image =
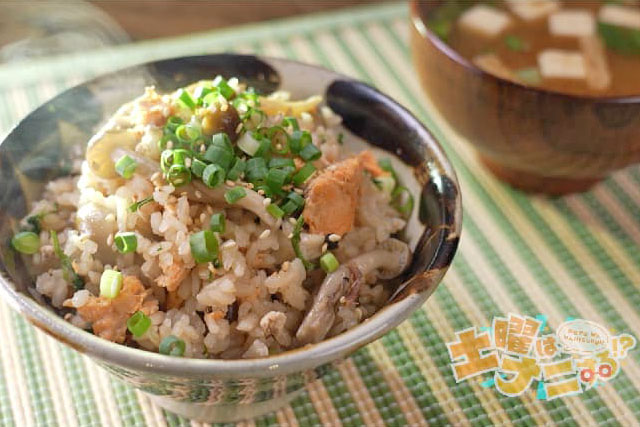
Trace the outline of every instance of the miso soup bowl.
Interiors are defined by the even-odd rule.
[[[285,60],[226,54],[163,60],[105,75],[64,92],[33,112],[12,131],[0,146],[0,240],[0,296],[28,321],[64,344],[88,356],[119,379],[147,393],[158,405],[183,416],[204,421],[229,421],[254,417],[277,409],[330,369],[332,364],[378,338],[396,326],[422,305],[435,289],[451,262],[457,247],[461,225],[461,200],[455,173],[439,145],[418,120],[391,99],[370,87],[328,70]],[[71,325],[43,301],[36,301],[29,292],[33,285],[19,257],[10,251],[6,244],[16,230],[17,221],[27,213],[30,203],[39,199],[45,184],[50,180],[67,173],[73,150],[81,152],[89,138],[119,105],[142,93],[144,87],[153,84],[161,91],[170,91],[193,81],[218,76],[237,77],[265,93],[280,89],[290,90],[295,98],[324,93],[326,102],[342,119],[347,132],[345,143],[361,148],[365,141],[375,149],[392,157],[395,169],[418,201],[404,234],[414,253],[408,272],[395,284],[395,296],[375,315],[347,332],[319,343],[265,358],[246,360],[208,360],[171,357],[109,342]]]
[[[422,1],[414,0],[410,3],[411,17],[410,40],[414,63],[425,92],[442,115],[455,130],[473,145],[482,160],[495,175],[518,188],[529,191],[556,194],[584,191],[613,171],[640,161],[640,96],[616,97],[576,96],[530,87],[497,77],[482,70],[463,57],[429,30],[423,18],[440,5],[442,1]]]

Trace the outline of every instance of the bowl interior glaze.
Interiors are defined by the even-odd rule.
[[[375,89],[328,70],[292,61],[243,55],[221,54],[163,60],[107,74],[63,92],[37,109],[16,126],[0,146],[0,240],[3,244],[0,259],[0,294],[30,322],[77,350],[99,360],[111,371],[123,377],[134,375],[162,375],[195,379],[266,378],[298,372],[344,357],[363,345],[377,338],[402,321],[432,293],[450,264],[457,246],[461,224],[461,206],[459,190],[455,174],[439,145],[415,117]],[[46,182],[69,173],[72,153],[82,149],[93,133],[121,104],[142,93],[145,86],[154,85],[161,91],[170,91],[193,81],[213,77],[218,74],[228,77],[236,76],[265,94],[281,88],[291,91],[295,98],[323,92],[327,102],[343,119],[345,127],[354,135],[354,140],[361,138],[380,149],[398,155],[393,163],[419,199],[406,233],[415,255],[409,269],[398,288],[395,299],[370,319],[345,333],[317,344],[262,359],[248,360],[212,360],[180,359],[114,344],[75,327],[60,318],[50,307],[35,300],[28,290],[32,284],[19,258],[7,249],[7,243],[17,228],[18,220],[26,214],[31,203],[39,198]]]

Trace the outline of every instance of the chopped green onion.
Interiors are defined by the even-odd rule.
[[[200,85],[201,86],[197,86],[194,90],[193,95],[196,99],[198,101],[198,105],[202,105],[204,97],[214,91],[212,87],[208,86],[204,86]]]
[[[148,197],[143,199],[130,205],[129,204],[128,210],[131,212],[135,212],[141,207],[148,203],[152,202],[154,200],[152,195]]]
[[[529,68],[525,68],[514,71],[515,75],[521,80],[526,83],[533,84],[540,84],[542,80],[542,76],[536,67],[531,67]]]
[[[387,194],[391,194],[397,184],[395,180],[392,176],[388,175],[386,176],[379,176],[373,180],[379,189]]]
[[[397,186],[391,194],[391,205],[399,212],[406,216],[409,216],[413,210],[414,202],[413,196],[406,187],[402,186]]]
[[[186,348],[186,345],[184,341],[173,335],[169,335],[162,340],[159,346],[159,353],[166,355],[175,356],[183,356]]]
[[[323,270],[327,273],[331,273],[337,270],[340,264],[336,258],[330,251],[321,256],[320,261],[320,265]]]
[[[184,123],[182,119],[180,117],[176,116],[170,116],[167,120],[165,124],[165,130],[167,130],[173,133],[175,133],[178,127]]]
[[[343,145],[344,143],[344,133],[339,133],[338,138],[337,136],[337,140],[338,144]]]
[[[305,182],[316,170],[315,166],[311,163],[306,163],[293,177],[293,183],[297,186],[299,186]]]
[[[296,192],[291,192],[287,195],[286,202],[282,207],[282,209],[288,216],[294,213],[303,207],[305,202],[304,198]]]
[[[248,130],[253,130],[257,129],[262,123],[266,117],[265,113],[260,110],[251,107],[243,117],[244,123],[244,128]]]
[[[300,150],[299,155],[306,161],[311,161],[319,159],[321,157],[322,153],[314,144],[310,143],[305,146]]]
[[[184,89],[180,89],[178,97],[179,101],[180,101],[187,107],[192,110],[194,110],[196,106],[196,103],[188,92]]]
[[[289,143],[290,145],[290,149],[292,153],[297,154],[306,146],[312,143],[311,133],[304,131],[296,130],[290,135],[290,139]]]
[[[294,132],[299,130],[299,125],[297,119],[293,117],[285,117],[282,121],[282,125],[285,127],[291,126]]]
[[[640,30],[636,28],[621,26],[603,22],[598,22],[598,31],[607,48],[619,53],[627,55],[640,55]]]
[[[286,181],[289,174],[284,169],[273,168],[268,171],[266,178],[266,184],[270,187],[272,191],[276,193],[282,191],[282,187],[284,186]]]
[[[47,215],[47,214],[51,212],[40,212],[42,213],[35,214],[30,216],[26,218],[26,222],[31,226],[33,232],[37,234],[39,234],[42,228],[41,222],[43,217]]]
[[[148,330],[152,323],[151,318],[141,311],[136,311],[127,321],[127,328],[137,339],[144,335],[147,330]]]
[[[242,151],[251,156],[254,156],[260,147],[260,142],[253,136],[251,132],[246,132],[237,140],[237,145]]]
[[[393,178],[397,180],[396,172],[395,171],[389,158],[380,158],[379,160],[378,158],[378,163],[379,167],[385,171],[390,172]]]
[[[123,254],[128,253],[135,252],[137,248],[137,235],[133,232],[120,232],[115,235],[114,241],[116,248],[119,252]]]
[[[219,91],[211,91],[213,92],[209,93],[203,97],[201,101],[203,105],[208,106],[222,103],[221,99],[223,98]]]
[[[259,147],[254,156],[257,157],[267,158],[270,156],[271,148],[271,142],[268,138],[264,138],[259,140]]]
[[[222,132],[215,134],[212,137],[212,145],[221,147],[229,151],[233,151],[233,147],[231,141],[229,137],[226,133]]]
[[[180,125],[175,132],[176,137],[180,143],[187,144],[191,144],[197,141],[201,136],[201,132],[196,128],[190,125]]]
[[[249,182],[254,182],[264,180],[268,172],[265,159],[260,157],[255,157],[248,160],[246,167],[246,177]]]
[[[16,234],[11,240],[11,244],[14,249],[21,253],[30,255],[36,253],[40,246],[40,241],[39,237],[36,233],[28,231],[24,231]]]
[[[234,158],[233,151],[224,147],[220,144],[211,144],[207,149],[204,155],[204,159],[210,162],[218,165],[222,167],[225,171],[228,170]]]
[[[236,158],[236,159],[233,165],[227,174],[227,179],[233,180],[234,181],[240,178],[243,173],[244,173],[246,168],[246,161],[240,158]]]
[[[54,251],[54,252],[59,259],[60,260],[64,279],[71,282],[75,290],[79,290],[84,288],[84,282],[82,279],[75,271],[69,256],[64,253],[60,245],[57,233],[55,230],[51,230],[51,235]]]
[[[162,171],[167,174],[172,165],[185,165],[185,159],[190,157],[190,153],[184,149],[176,149],[172,150],[168,149],[161,152],[161,158],[160,162]]]
[[[201,178],[204,170],[206,168],[207,164],[198,159],[193,159],[192,162],[191,166],[191,170],[192,174],[199,178]]]
[[[183,164],[173,164],[170,168],[167,174],[166,178],[174,187],[178,187],[187,184],[191,181],[191,173],[190,169]]]
[[[218,257],[218,240],[211,230],[203,230],[190,235],[189,240],[192,257],[193,257],[196,263],[206,263],[212,261]]]
[[[226,174],[224,169],[220,166],[214,163],[206,166],[203,172],[202,177],[203,182],[209,187],[212,188],[216,187],[224,182]]]
[[[275,158],[270,159],[269,163],[268,164],[269,168],[279,168],[287,166],[290,166],[295,167],[295,163],[293,159],[289,158],[273,157]]]
[[[264,183],[259,183],[254,185],[254,190],[257,191],[261,191],[261,189],[264,193],[264,197],[271,198],[272,198],[274,194],[273,193],[271,189]]]
[[[126,179],[130,179],[133,175],[137,167],[137,162],[132,158],[128,155],[124,154],[115,164],[115,171],[121,176]]]
[[[283,217],[284,215],[284,211],[274,203],[270,203],[266,208],[266,211],[272,216],[278,219]]]
[[[226,222],[225,218],[224,213],[220,212],[221,213],[216,213],[211,216],[210,223],[210,227],[211,231],[220,233],[224,233],[226,228]]]
[[[245,187],[237,186],[226,191],[224,197],[227,202],[227,203],[232,204],[238,201],[246,196],[246,192],[244,188]]]
[[[218,88],[220,93],[225,99],[229,100],[234,96],[235,92],[229,85],[227,81],[221,76],[217,76],[213,81],[213,86]]]
[[[293,230],[292,235],[291,241],[296,257],[300,259],[307,270],[311,270],[316,267],[314,264],[306,260],[300,248],[300,235],[304,223],[304,219],[302,214],[297,220]]]
[[[287,154],[289,151],[289,136],[285,129],[279,126],[273,126],[267,131],[267,136],[271,142],[271,149],[274,153],[281,154]]]
[[[120,292],[123,282],[123,277],[121,272],[115,270],[107,269],[102,272],[100,283],[100,296],[110,299],[116,298]]]

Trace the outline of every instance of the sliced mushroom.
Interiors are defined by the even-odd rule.
[[[211,189],[199,181],[192,181],[192,183],[179,189],[186,192],[189,199],[193,201],[218,204],[227,204],[224,195],[228,189],[234,188],[225,184]],[[261,221],[271,228],[279,228],[283,220],[274,218],[266,210],[263,197],[251,189],[245,188],[246,196],[234,203],[233,206],[239,207],[247,210],[253,213],[259,217]]]
[[[375,271],[380,279],[390,279],[401,274],[408,265],[410,260],[410,252],[407,244],[399,240],[391,238],[384,242],[381,246],[374,250],[354,258],[341,266],[334,272],[326,276],[314,298],[313,304],[296,333],[296,337],[300,344],[316,343],[324,339],[333,324],[340,299],[344,296],[349,295],[354,298],[353,293],[357,292],[363,277]]]
[[[107,242],[109,235],[115,234],[118,230],[117,224],[115,218],[115,212],[95,203],[88,203],[81,206],[78,210],[76,216],[77,225],[80,232],[84,234],[88,234],[90,239],[95,242],[98,246],[96,257],[109,264],[115,264],[117,252],[116,254]]]

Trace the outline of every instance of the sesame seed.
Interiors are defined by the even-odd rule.
[[[107,238],[107,245],[110,246],[113,244],[114,240],[114,238],[113,233],[110,233]]]
[[[208,263],[207,267],[210,272],[215,274],[216,272],[215,268],[211,262],[209,263]]]
[[[269,237],[271,233],[271,231],[270,229],[266,229],[260,234],[259,238],[261,239],[265,239]]]
[[[186,158],[185,161],[185,166],[189,168],[190,168],[192,163],[192,159],[190,158]]]
[[[345,296],[341,296],[339,300],[340,304],[345,304],[346,301],[346,297]]]
[[[288,271],[290,267],[290,263],[289,261],[285,261],[282,265],[282,271],[286,272]]]
[[[303,190],[299,188],[294,188],[294,190],[293,191],[299,194],[303,194]]]
[[[206,219],[206,216],[204,212],[202,213],[201,214],[199,218],[202,223],[204,223]]]
[[[198,190],[197,191],[196,189],[195,194],[197,198],[201,198],[202,197],[202,193]]]
[[[200,151],[204,153],[206,151],[206,147],[205,144],[201,144],[200,149]]]
[[[226,104],[221,105],[220,109],[223,113],[224,112],[228,110],[228,104],[224,103]]]
[[[173,147],[173,141],[169,140],[167,143],[167,149],[172,149]]]
[[[252,189],[254,188],[254,184],[252,183],[248,183],[247,186],[248,188]]]
[[[151,181],[154,181],[160,177],[160,172],[156,172],[152,174],[150,178]]]
[[[234,181],[228,180],[227,181],[226,179],[225,184],[231,187],[234,187],[236,185]]]
[[[340,235],[334,234],[330,234],[328,237],[329,241],[334,242],[336,242],[340,241],[341,237]]]
[[[260,189],[256,192],[260,195],[264,195],[265,194],[264,190]]]
[[[328,248],[328,244],[326,243],[325,242],[322,246],[322,248],[321,252],[323,253],[327,252]]]
[[[288,239],[292,239],[293,237],[293,233],[290,233],[287,237]]]
[[[241,123],[239,123],[236,128],[235,131],[235,133],[239,133],[241,130],[243,126],[243,124]]]
[[[292,225],[296,225],[297,224],[297,220],[295,218],[291,217],[290,216],[289,221]]]
[[[270,205],[272,201],[271,200],[270,198],[266,198],[263,200],[263,204],[265,207]]]

